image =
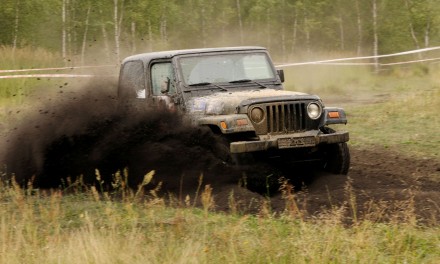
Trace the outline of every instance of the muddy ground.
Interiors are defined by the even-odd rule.
[[[66,188],[66,177],[74,178],[82,173],[86,184],[97,184],[95,169],[99,169],[104,186],[109,189],[115,171],[128,167],[131,185],[135,186],[141,181],[144,174],[152,170],[157,173],[148,187],[154,188],[161,182],[161,195],[182,201],[188,195],[193,199],[199,187],[203,190],[208,183],[212,189],[216,210],[228,212],[232,210],[245,213],[279,213],[286,210],[305,218],[318,218],[330,214],[340,214],[341,221],[350,222],[360,219],[379,221],[401,220],[410,221],[414,218],[426,223],[437,224],[440,220],[440,160],[413,157],[387,149],[373,146],[368,148],[351,147],[352,164],[348,175],[332,175],[318,170],[314,171],[295,167],[283,167],[278,164],[257,163],[250,166],[231,166],[225,159],[223,143],[218,137],[203,129],[193,129],[174,114],[166,111],[149,111],[140,115],[130,110],[118,111],[115,98],[107,93],[109,83],[102,83],[81,94],[64,92],[58,99],[35,96],[36,102],[33,106],[22,106],[18,109],[3,109],[9,124],[2,123],[2,136],[0,156],[2,163],[8,165],[3,170],[2,177],[7,178],[14,173],[18,182],[24,186],[31,179],[36,188]],[[276,184],[278,177],[283,177],[289,183],[296,186],[291,192],[289,186]],[[264,180],[256,188],[252,182],[259,177]],[[270,189],[265,187],[265,180],[274,183]],[[60,92],[68,89],[60,86]]]

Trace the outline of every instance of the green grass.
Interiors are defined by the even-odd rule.
[[[50,67],[59,66],[63,66],[63,62],[61,58],[53,53],[47,51],[43,49],[27,47],[18,49],[14,52],[12,48],[8,46],[0,46],[0,69],[4,70],[25,69],[32,69]]]
[[[363,106],[352,106],[347,108],[348,116],[350,122],[347,128],[351,134],[351,144],[360,146],[373,144],[388,147],[394,148],[401,152],[415,154],[419,156],[430,156],[440,158],[439,154],[440,142],[440,117],[438,113],[438,109],[440,105],[440,88],[434,91],[423,92],[407,96],[401,99],[395,100]]]
[[[288,79],[286,85],[288,89],[303,91],[319,95],[327,105],[342,107],[346,110],[349,124],[338,128],[350,131],[350,144],[361,148],[375,145],[390,148],[408,155],[416,155],[420,157],[429,157],[440,158],[440,116],[438,112],[440,105],[440,81],[437,77],[440,73],[440,68],[436,64],[429,67],[416,66],[409,68],[393,68],[378,75],[371,74],[367,68],[351,67],[310,66],[288,69]]]
[[[55,67],[62,67],[63,63],[62,59],[54,54],[39,48],[29,48],[31,47],[17,49],[14,53],[12,47],[0,46],[0,70],[9,70],[32,69]],[[16,79],[0,79],[0,105],[15,105],[24,103],[29,94],[39,87],[43,87],[49,84],[47,80],[35,78],[20,78]],[[12,73],[0,73],[2,75],[32,74],[45,73],[48,72],[16,72]]]
[[[158,197],[145,198],[127,190],[116,195],[98,192],[93,188],[67,194],[57,191],[44,193],[20,189],[17,185],[3,184],[0,189],[0,263],[215,263],[437,263],[440,258],[440,230],[438,226],[420,227],[412,221],[411,210],[404,212],[407,216],[403,222],[377,223],[368,220],[360,221],[349,227],[343,224],[343,213],[347,208],[335,208],[314,219],[304,220],[292,204],[289,195],[285,197],[286,211],[275,217],[270,210],[270,205],[262,203],[259,215],[249,215],[217,213],[212,211],[214,204],[209,187],[199,195],[203,205],[200,209],[193,207],[191,201],[184,204],[173,203],[166,205],[166,201]]]

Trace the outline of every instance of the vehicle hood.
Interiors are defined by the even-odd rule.
[[[232,114],[236,112],[238,107],[245,107],[257,103],[263,103],[285,101],[291,101],[309,99],[320,100],[317,96],[299,92],[270,89],[258,89],[258,90],[227,92],[217,92],[206,96],[194,97],[187,102],[187,108],[190,113],[197,113],[211,115]]]

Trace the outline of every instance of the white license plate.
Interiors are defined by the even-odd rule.
[[[297,138],[284,138],[278,139],[278,146],[280,149],[283,148],[293,148],[304,147],[315,146],[315,138],[313,137],[299,137]]]

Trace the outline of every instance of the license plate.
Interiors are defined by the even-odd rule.
[[[299,137],[297,138],[284,138],[278,139],[278,146],[280,149],[283,148],[293,148],[302,147],[315,146],[315,138],[313,137]]]

